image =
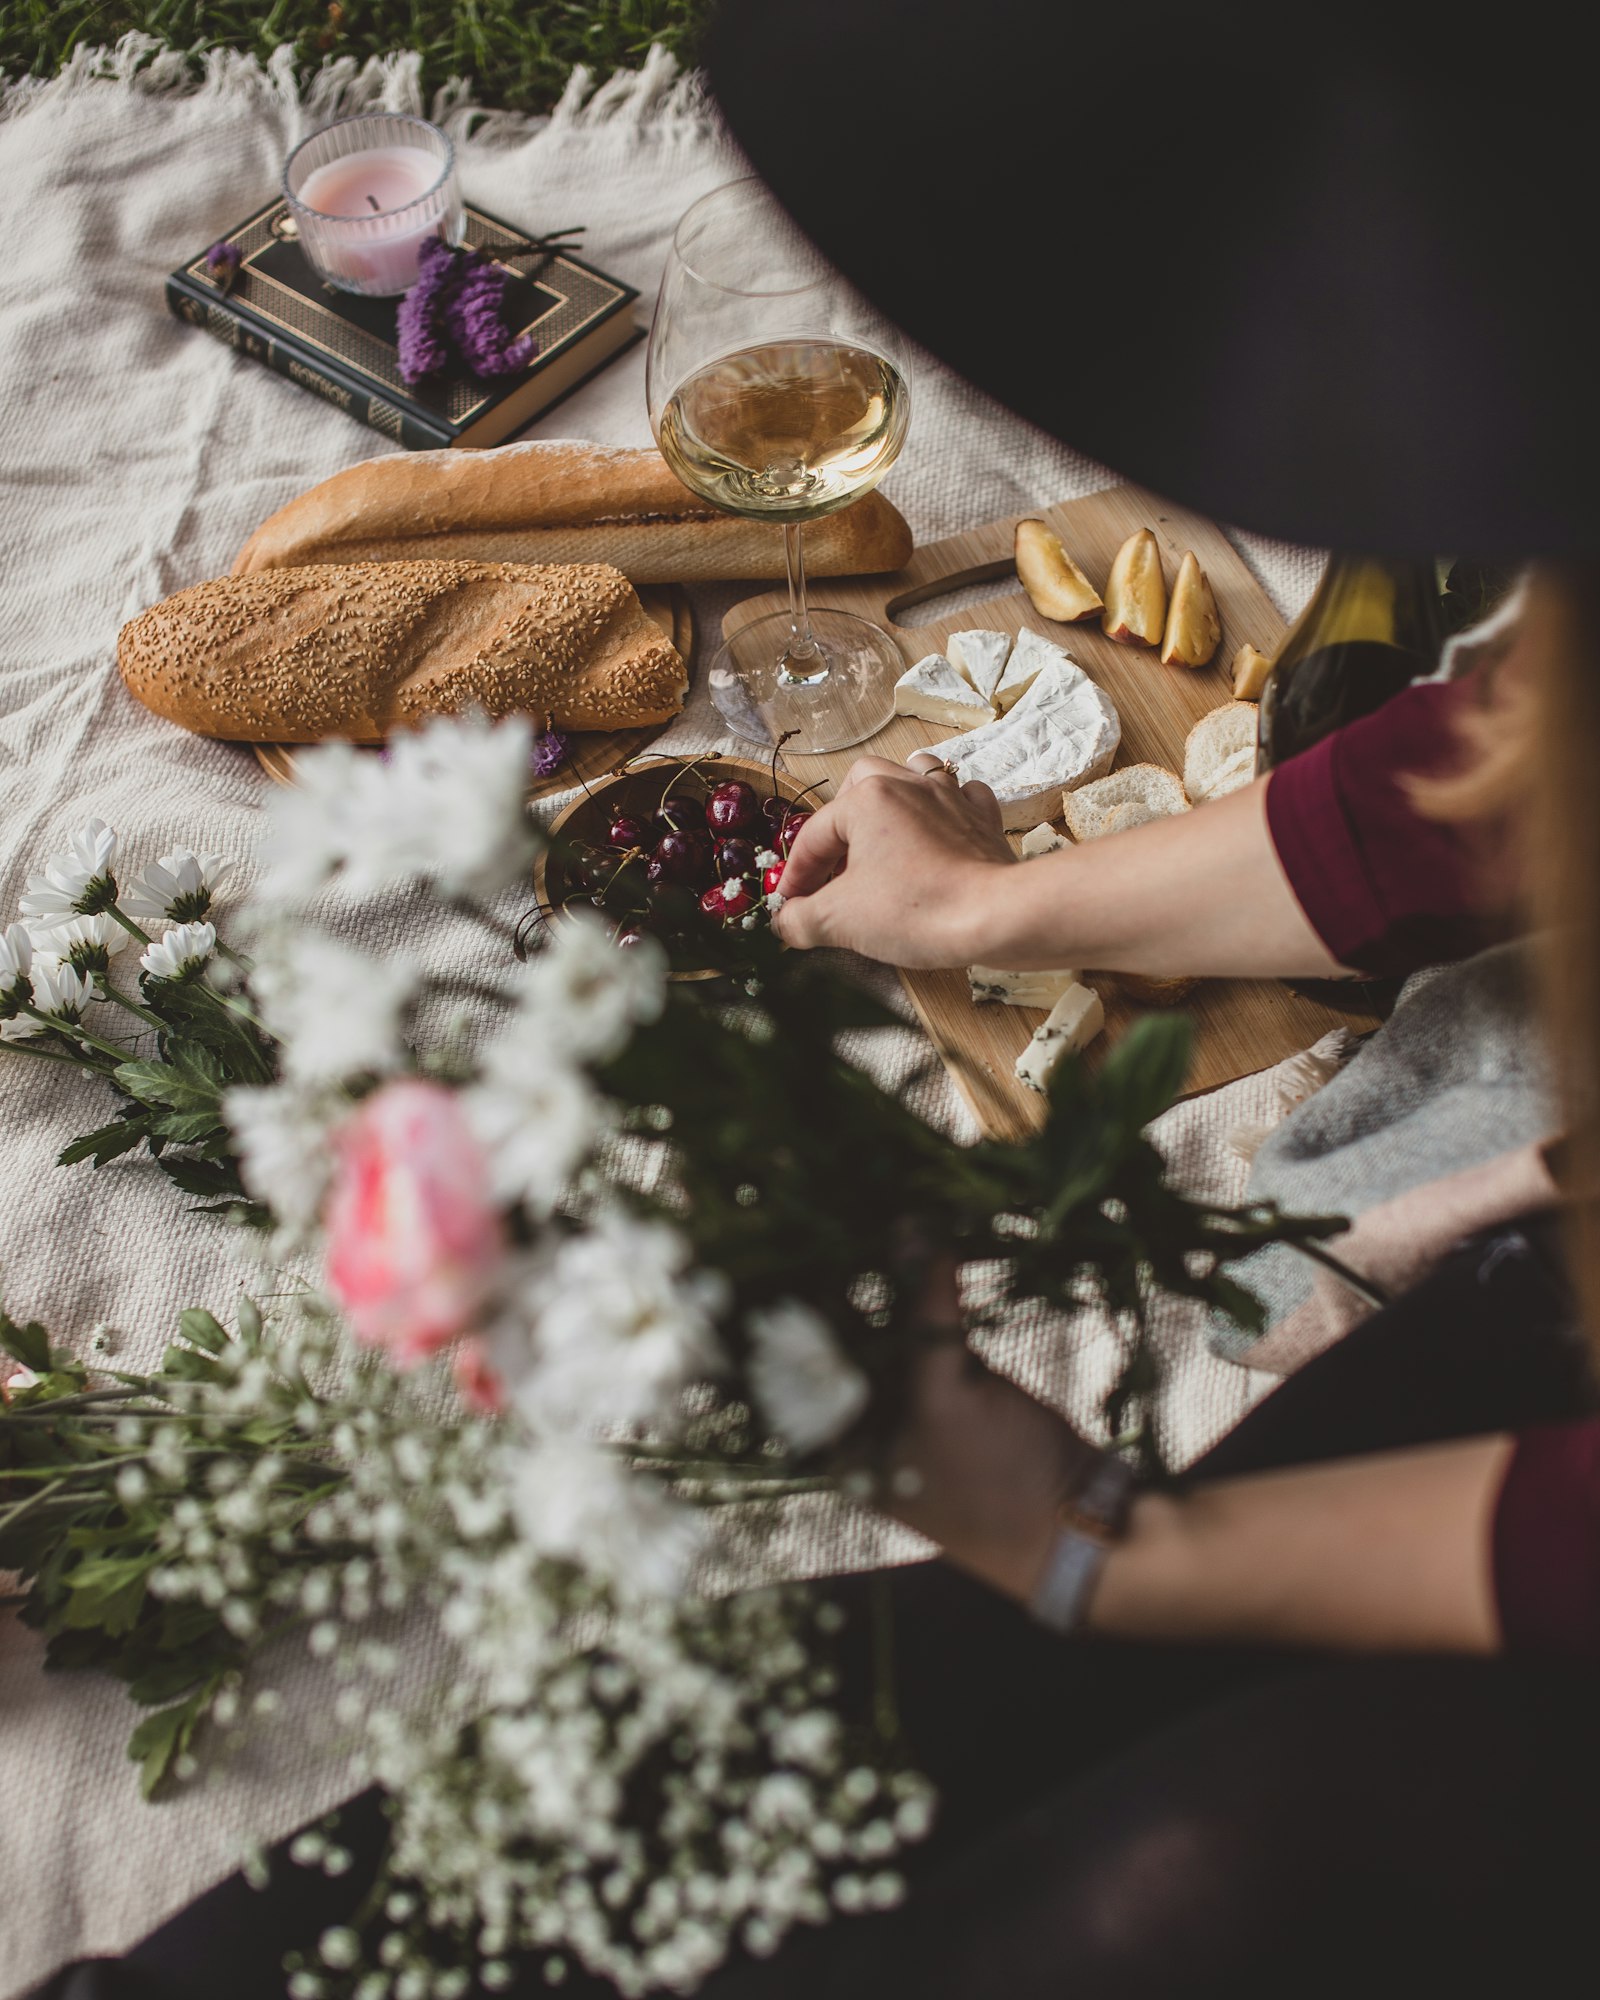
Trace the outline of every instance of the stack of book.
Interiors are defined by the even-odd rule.
[[[466,245],[485,250],[511,273],[504,316],[512,334],[532,333],[538,350],[525,370],[505,378],[481,379],[460,363],[424,384],[408,388],[400,378],[396,340],[397,299],[359,297],[326,285],[303,256],[286,202],[280,198],[223,237],[240,258],[230,284],[211,268],[204,250],[167,278],[166,297],[173,313],[330,402],[405,448],[484,447],[501,442],[555,403],[641,336],[632,310],[639,293],[561,249],[546,249],[523,232],[469,205],[465,211]]]

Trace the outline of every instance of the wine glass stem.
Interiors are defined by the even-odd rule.
[[[779,663],[778,678],[781,683],[792,686],[813,686],[828,677],[827,657],[810,629],[803,547],[803,523],[785,523],[783,529],[790,607],[791,633],[789,643]]]

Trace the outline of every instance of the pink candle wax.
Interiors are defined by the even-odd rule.
[[[400,292],[416,280],[421,243],[439,232],[439,217],[432,204],[414,207],[441,179],[442,163],[437,156],[418,147],[397,145],[364,149],[330,160],[310,173],[297,191],[299,203],[323,216],[363,221],[367,226],[358,232],[318,231],[317,262],[333,279],[346,279],[365,291]]]

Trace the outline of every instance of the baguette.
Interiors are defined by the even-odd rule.
[[[453,559],[520,563],[610,563],[636,584],[778,578],[784,574],[783,538],[771,524],[723,514],[685,488],[658,452],[565,441],[530,440],[481,451],[404,452],[367,461],[334,475],[270,516],[247,541],[232,566],[235,575],[309,564]],[[876,492],[807,526],[806,567],[817,576],[899,569],[909,560],[913,542],[905,520]]]
[[[543,567],[456,562],[289,568],[204,583],[176,594],[122,627],[117,665],[130,692],[156,713],[196,733],[241,741],[308,742],[334,737],[367,744],[436,713],[475,707],[493,717],[523,711],[564,730],[613,730],[665,722],[680,711],[687,681],[683,661],[620,572],[602,565]]]

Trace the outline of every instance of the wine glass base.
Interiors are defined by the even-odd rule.
[[[895,640],[878,626],[852,614],[821,608],[810,613],[811,630],[826,658],[826,673],[812,681],[796,680],[783,665],[793,632],[788,612],[771,614],[742,627],[720,650],[710,665],[709,679],[712,701],[720,715],[737,734],[768,747],[788,732],[796,732],[784,747],[785,755],[813,755],[854,745],[877,733],[893,716],[893,687],[907,665]]]

